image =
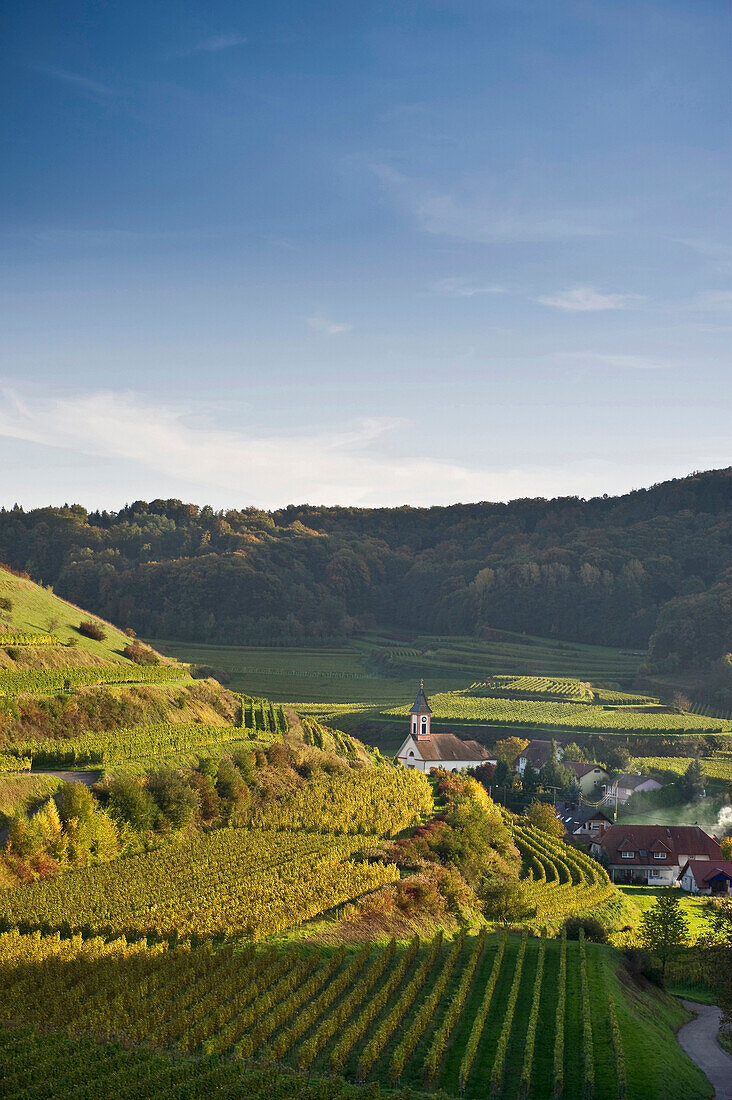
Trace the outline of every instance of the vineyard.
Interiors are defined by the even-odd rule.
[[[246,695],[239,695],[242,707],[240,728],[247,730],[252,739],[263,740],[278,740],[286,735],[289,727],[287,719],[281,706],[276,706],[268,699],[256,698]]]
[[[685,773],[691,761],[689,757],[655,756],[653,757],[637,757],[632,759],[629,766],[633,769],[646,773],[650,770],[672,772],[677,775],[681,775]],[[720,779],[732,783],[732,753],[718,753],[713,757],[699,759],[705,775],[713,779]]]
[[[593,702],[593,692],[589,685],[576,679],[532,676],[521,676],[495,675],[486,681],[473,683],[468,690],[472,695],[513,698],[511,697],[579,702]]]
[[[181,724],[168,722],[90,734],[71,739],[51,739],[34,741],[16,742],[5,756],[8,761],[15,759],[15,770],[23,766],[20,758],[31,758],[35,766],[70,766],[111,765],[137,758],[172,754],[242,739],[242,729],[223,725]],[[0,759],[0,770],[4,767]]]
[[[80,687],[109,684],[148,683],[168,683],[187,679],[189,675],[188,668],[172,665],[140,666],[130,663],[102,666],[84,666],[59,669],[11,670],[0,669],[0,695],[39,694],[67,691]]]
[[[11,647],[24,646],[35,647],[33,646],[49,645],[56,646],[62,644],[59,638],[52,634],[34,633],[21,632],[23,633],[5,634],[0,634],[0,648]]]
[[[41,1093],[45,1100],[93,1100],[109,1095],[145,1100],[206,1100],[213,1095],[224,1100],[369,1100],[363,1090],[333,1078],[313,1079],[269,1069],[242,1070],[241,1065],[211,1055],[201,1058],[175,1058],[145,1050],[132,1051],[116,1044],[101,1046],[92,1038],[70,1039],[59,1034],[39,1035],[29,1029],[0,1030],[0,1057],[4,1070],[3,1096],[9,1100],[26,1100]]]
[[[333,751],[336,755],[350,759],[356,759],[358,755],[357,742],[348,734],[336,729],[324,726],[314,718],[302,718],[301,722],[305,743],[325,751]]]
[[[277,1072],[291,1071],[289,1095],[300,1096],[298,1074],[307,1073],[316,1091],[307,1097],[350,1095],[342,1080],[411,1089],[442,1088],[450,1096],[511,1098],[522,1097],[611,1100],[626,1095],[637,1100],[691,1100],[708,1095],[702,1075],[676,1048],[671,1027],[681,1021],[681,1008],[659,995],[652,1017],[640,991],[628,1000],[616,975],[612,949],[582,942],[485,932],[423,942],[333,948],[174,944],[27,935],[13,931],[0,936],[1,1020],[9,1023],[169,1048],[200,1057],[195,1075],[228,1086],[241,1070],[271,1082],[270,1097],[279,1096]],[[81,1073],[74,1059],[60,1057],[57,1072]],[[112,1046],[113,1071],[124,1075],[122,1051]],[[155,1069],[165,1087],[172,1069],[160,1062]],[[63,1051],[70,1040],[49,1037],[47,1041]],[[325,1093],[319,1077],[337,1073]],[[234,1054],[225,1072],[218,1058]],[[211,1092],[191,1091],[180,1096],[205,1096]],[[6,1031],[4,1045],[17,1041]],[[22,1052],[24,1031],[17,1040]]]
[[[240,829],[225,829],[182,839],[148,853],[78,870],[12,890],[0,890],[0,927],[111,934],[177,936],[248,935],[256,939],[275,933],[398,878],[396,866],[352,860],[352,856],[371,843],[366,836]]]
[[[529,825],[513,824],[512,831],[513,839],[521,854],[524,868],[524,881],[530,888],[531,903],[536,905],[536,919],[541,922],[559,922],[571,913],[594,910],[606,903],[613,895],[614,889],[604,868],[578,848],[572,847]]]
[[[732,733],[732,722],[686,713],[670,713],[638,712],[593,706],[582,706],[554,701],[534,701],[475,696],[461,691],[434,695],[430,700],[434,721],[447,720],[453,721],[523,727],[548,727],[564,731],[581,730],[654,734],[675,733]],[[389,715],[404,717],[408,712],[408,706],[388,710]]]

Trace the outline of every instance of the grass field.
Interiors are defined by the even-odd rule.
[[[126,662],[120,653],[130,640],[124,633],[110,624],[105,624],[106,638],[100,642],[81,635],[77,629],[81,621],[95,617],[56,596],[51,590],[9,573],[0,567],[0,596],[12,600],[12,611],[4,614],[3,620],[0,624],[0,634],[23,633],[53,633],[64,643],[73,638],[79,644],[74,651],[77,657],[85,652],[107,663]]]
[[[643,913],[653,905],[662,888],[647,886],[616,886],[623,898],[629,920],[637,927]],[[707,927],[703,914],[706,904],[706,899],[689,895],[678,889],[682,910],[689,923],[691,936],[694,940],[705,931]]]
[[[190,1053],[232,1054],[252,1064],[273,1064],[314,1075],[336,1071],[349,1079],[421,1090],[426,1084],[475,1100],[489,1095],[514,1100],[519,1092],[537,1100],[553,1095],[558,1079],[564,1100],[580,1100],[590,1080],[597,1100],[616,1100],[622,1075],[631,1100],[693,1100],[711,1095],[706,1079],[677,1046],[672,1030],[688,1017],[671,997],[618,981],[619,957],[612,948],[591,944],[578,943],[501,934],[460,935],[451,940],[345,948],[279,947],[209,949],[184,943],[176,946],[24,937],[11,932],[0,939],[0,967],[5,991],[0,1016],[16,1022],[107,1036]],[[563,1044],[555,1054],[559,991],[565,995],[560,1022]],[[613,1000],[619,1031],[612,1042],[608,1003]],[[39,986],[38,965],[49,961],[49,985]]]

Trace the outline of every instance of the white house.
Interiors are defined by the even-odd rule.
[[[720,895],[726,895],[730,893],[730,887],[732,883],[732,860],[700,860],[694,859],[688,861],[680,873],[680,885],[684,890],[693,894]]]
[[[538,772],[550,759],[552,754],[552,741],[536,739],[530,741],[529,745],[520,753],[515,762],[515,770],[522,776],[528,763]],[[561,746],[557,746],[557,758],[561,760],[562,754]]]
[[[624,803],[635,793],[662,789],[662,784],[654,779],[637,773],[623,773],[605,787],[607,794],[614,799],[617,794],[617,802]]]
[[[432,734],[431,729],[431,711],[421,682],[417,697],[410,713],[410,732],[395,757],[407,768],[428,772],[436,768],[442,768],[449,771],[459,771],[489,763],[494,765],[498,762],[476,741],[465,741],[450,733]]]

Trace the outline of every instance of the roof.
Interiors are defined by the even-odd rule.
[[[595,762],[590,763],[586,762],[561,760],[562,766],[574,772],[579,779],[597,770],[607,774],[604,768],[599,764]]]
[[[417,741],[416,745],[420,754],[424,760],[433,762],[444,761],[477,760],[475,761],[486,762],[493,760],[485,748],[476,741],[464,741],[453,734],[444,733],[442,734],[432,734],[430,738]]]
[[[552,753],[552,742],[545,740],[532,740],[529,744],[519,755],[519,759],[524,759],[537,769],[541,768],[551,757]]]
[[[604,812],[594,807],[559,804],[557,808],[557,815],[565,827],[566,832],[570,834],[582,828],[590,821],[601,819],[611,825],[611,821]]]
[[[732,860],[689,860],[680,873],[680,877],[690,871],[698,888],[703,889],[708,887],[711,880],[719,876],[729,878],[732,882]]]
[[[423,683],[420,683],[420,688],[414,703],[410,711],[410,714],[424,714],[431,715],[432,712],[428,704],[424,690]]]
[[[623,773],[614,780],[614,785],[627,789],[634,790],[646,782],[658,782],[651,777],[643,775],[639,773]],[[662,785],[658,783],[659,788]]]
[[[667,864],[680,864],[690,858],[699,857],[717,860],[721,859],[721,849],[719,843],[697,826],[636,825],[616,824],[606,831],[597,843],[605,850],[611,865],[634,866],[658,865],[654,856],[654,852],[665,852]],[[625,859],[620,855],[624,851],[634,853],[633,858]]]

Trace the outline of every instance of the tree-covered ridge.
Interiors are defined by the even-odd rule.
[[[532,500],[432,508],[377,509],[293,507],[271,513],[250,509],[220,512],[173,500],[135,503],[116,513],[87,513],[81,506],[0,512],[0,559],[55,587],[61,594],[147,636],[250,644],[332,638],[380,623],[398,629],[447,634],[475,634],[493,628],[620,646],[650,647],[658,661],[688,665],[715,659],[732,648],[728,610],[730,586],[730,512],[732,469],[695,475],[615,498]],[[679,634],[674,628],[681,615],[686,626]]]

